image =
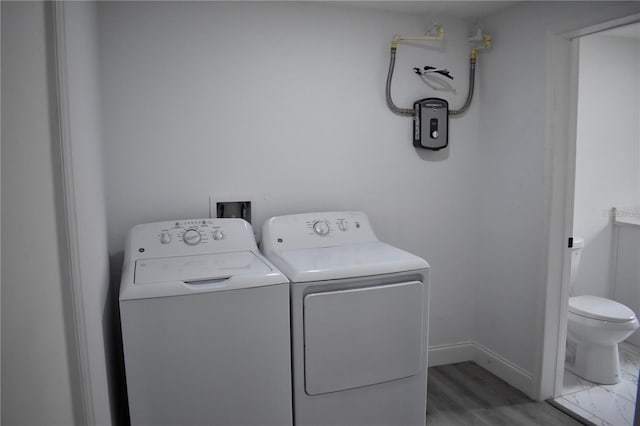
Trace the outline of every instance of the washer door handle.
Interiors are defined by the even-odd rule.
[[[202,285],[213,285],[226,284],[226,281],[230,279],[230,275],[225,277],[209,278],[195,280],[183,281],[184,284],[189,285],[201,286]]]

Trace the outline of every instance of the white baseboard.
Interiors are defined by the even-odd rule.
[[[433,346],[429,346],[428,357],[428,363],[429,367],[451,364],[460,362],[471,361],[475,360],[474,355],[476,350],[472,341],[465,341],[452,344]]]
[[[514,387],[533,398],[535,397],[534,381],[531,373],[523,369],[497,354],[489,349],[474,341],[474,346],[476,350],[474,360],[476,363]]]
[[[630,337],[626,339],[626,341],[636,346],[640,347],[640,332],[636,331]]]
[[[429,348],[428,360],[429,367],[449,364],[467,361],[473,361],[493,374],[524,393],[533,398],[535,394],[534,383],[531,373],[530,373],[482,345],[473,341],[466,341],[452,344],[433,346]]]

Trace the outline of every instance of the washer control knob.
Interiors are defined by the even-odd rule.
[[[167,231],[162,231],[160,235],[160,240],[161,244],[167,244],[171,242],[172,240],[172,234]]]
[[[215,229],[212,234],[214,240],[222,240],[224,237],[224,235],[222,231]]]
[[[185,244],[192,246],[194,246],[200,243],[202,239],[202,237],[200,233],[195,229],[189,229],[184,232],[183,236],[183,240]]]
[[[324,236],[328,235],[330,231],[329,223],[324,220],[320,220],[313,223],[313,230],[317,235]]]
[[[347,231],[348,229],[348,223],[344,221],[340,221],[339,223],[338,221],[338,228],[342,231]]]

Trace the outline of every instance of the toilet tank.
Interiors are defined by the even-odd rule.
[[[581,254],[582,250],[584,247],[584,238],[573,238],[573,246],[571,249],[571,266],[570,275],[569,294],[573,296],[576,287]]]

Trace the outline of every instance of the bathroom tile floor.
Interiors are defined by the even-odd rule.
[[[555,399],[554,401],[592,423],[599,426],[629,426],[633,425],[635,409],[636,395],[638,383],[638,372],[640,368],[640,348],[623,341],[619,346],[620,362],[622,378],[621,382],[615,385],[601,385],[587,381],[565,370],[563,396]]]

